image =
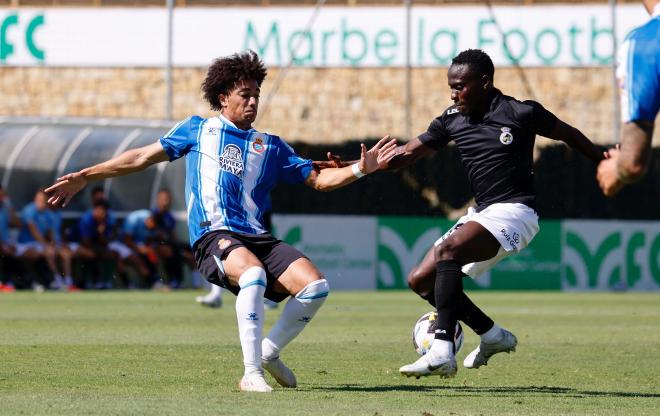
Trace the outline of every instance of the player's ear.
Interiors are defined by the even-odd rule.
[[[482,82],[483,88],[484,90],[488,90],[492,85],[492,81],[490,77],[487,75],[482,75]]]
[[[228,97],[226,94],[219,94],[218,97],[218,102],[219,102],[221,107],[226,107],[226,101]]]

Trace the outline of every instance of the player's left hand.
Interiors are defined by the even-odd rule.
[[[620,150],[617,148],[609,150],[607,158],[600,162],[597,169],[597,180],[601,189],[606,197],[611,197],[620,191],[624,184],[619,177],[617,169],[617,164]]]
[[[393,139],[386,135],[375,144],[371,149],[367,150],[365,145],[361,143],[361,157],[358,166],[361,172],[368,174],[377,170],[381,167],[379,163],[380,155],[391,152],[391,150],[397,146],[396,139]]]

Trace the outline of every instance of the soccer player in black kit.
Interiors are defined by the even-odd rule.
[[[404,167],[454,141],[459,151],[477,204],[436,242],[424,259],[408,276],[409,285],[413,290],[436,307],[438,315],[434,341],[429,352],[413,363],[399,368],[403,375],[416,377],[434,375],[453,377],[457,370],[453,341],[456,321],[461,320],[481,336],[481,343],[464,361],[465,368],[477,368],[485,364],[494,353],[514,351],[518,340],[512,333],[502,328],[473,304],[463,291],[462,277],[478,277],[505,257],[525,248],[539,230],[538,217],[535,211],[535,195],[533,187],[533,155],[534,141],[537,134],[564,142],[598,164],[605,156],[580,131],[562,121],[535,101],[519,101],[503,94],[493,86],[494,66],[488,55],[480,50],[466,50],[455,56],[448,71],[448,83],[454,104],[433,120],[424,134],[380,156],[390,169]]]

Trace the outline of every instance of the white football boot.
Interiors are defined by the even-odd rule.
[[[517,338],[510,332],[504,329],[501,329],[502,333],[502,338],[498,341],[494,343],[486,343],[482,341],[479,346],[466,357],[463,364],[465,368],[478,368],[483,365],[487,365],[489,358],[497,353],[504,352],[510,353],[510,352],[515,351],[517,343]]]
[[[242,391],[249,392],[270,393],[273,389],[268,384],[264,378],[263,374],[257,373],[244,375],[239,384],[239,389]]]
[[[220,308],[222,305],[222,301],[221,297],[210,295],[212,294],[206,294],[208,295],[200,296],[195,297],[195,301],[203,306],[206,306],[212,308]]]
[[[271,360],[262,359],[262,364],[263,368],[269,372],[281,386],[289,388],[295,388],[297,385],[297,381],[294,373],[284,364],[282,360],[278,357]]]
[[[419,378],[425,376],[437,375],[444,378],[454,377],[457,371],[457,365],[455,357],[435,357],[428,353],[421,357],[415,362],[411,364],[403,366],[399,369],[400,373],[408,377],[414,377]]]

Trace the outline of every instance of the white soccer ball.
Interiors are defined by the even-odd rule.
[[[431,311],[421,316],[416,322],[413,329],[412,338],[413,344],[416,351],[419,355],[423,355],[428,352],[435,338],[435,325],[434,325],[437,315],[436,311]],[[464,335],[463,330],[459,322],[456,323],[454,342],[456,354],[462,346]]]

